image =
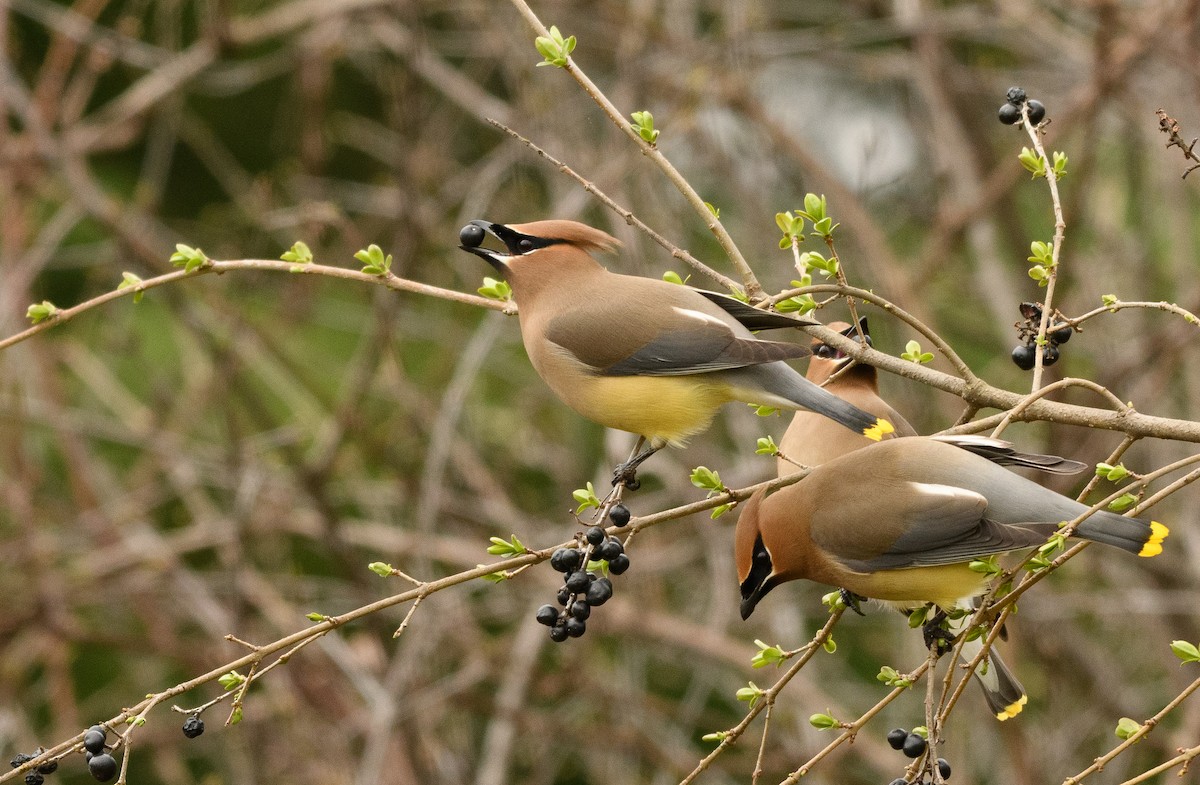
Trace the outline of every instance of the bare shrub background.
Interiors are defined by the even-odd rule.
[[[303,627],[305,612],[338,613],[397,590],[364,569],[380,559],[426,580],[484,562],[488,536],[512,534],[543,548],[571,533],[571,489],[604,479],[631,441],[585,422],[555,401],[525,360],[515,321],[468,306],[313,277],[243,273],[194,279],[98,310],[0,353],[0,747],[6,755],[63,739],[141,698],[242,653],[224,634],[264,643]],[[557,68],[537,68],[532,33],[510,5],[497,2],[11,0],[1,4],[0,313],[4,336],[22,329],[26,305],[46,298],[63,307],[116,287],[123,271],[162,273],[176,241],[203,248],[212,258],[273,258],[302,238],[322,263],[357,267],[351,254],[372,241],[394,254],[397,275],[469,292],[488,271],[454,247],[463,221],[577,217],[617,233],[627,248],[610,266],[654,277],[680,265],[484,119],[498,118],[562,158],[675,242],[724,270],[717,245],[672,188]],[[1028,242],[1053,233],[1047,196],[1014,160],[1025,138],[994,120],[1006,87],[1018,83],[1050,108],[1049,146],[1072,155],[1064,192],[1068,228],[1058,302],[1069,316],[1097,307],[1103,293],[1198,308],[1196,183],[1157,129],[1158,106],[1200,133],[1200,15],[1197,2],[628,2],[538,3],[538,14],[581,40],[575,56],[623,111],[653,110],[665,152],[713,205],[769,290],[794,277],[772,219],[812,190],[828,196],[850,282],[875,289],[933,325],[987,381],[1019,391],[1029,382],[1009,361],[1018,303],[1040,295],[1025,273]],[[630,569],[583,639],[553,646],[532,618],[559,578],[544,566],[498,586],[480,582],[429,597],[395,642],[403,607],[327,635],[251,691],[241,725],[223,730],[216,710],[200,740],[182,739],[179,716],[160,708],[138,734],[129,771],[137,783],[308,781],[328,783],[675,783],[711,748],[699,736],[732,726],[745,711],[732,695],[749,678],[753,638],[799,646],[825,618],[818,587],[792,584],[774,593],[749,624],[738,620],[729,517],[698,516],[636,537]],[[1150,716],[1192,679],[1166,648],[1171,639],[1197,640],[1195,492],[1183,492],[1156,511],[1175,533],[1153,562],[1094,547],[1021,601],[1006,652],[1032,693],[1022,717],[998,726],[972,688],[950,726],[946,751],[959,782],[1019,784],[1062,780],[1113,746],[1117,718]],[[806,718],[818,710],[851,720],[881,697],[880,664],[911,670],[925,654],[901,618],[879,611],[840,623],[836,655],[821,655],[782,696],[766,746],[764,778],[776,781],[825,743]],[[1090,321],[1049,374],[1091,377],[1146,413],[1194,418],[1200,384],[1193,326],[1160,312],[1130,311]],[[774,462],[753,454],[754,439],[786,425],[733,407],[688,449],[656,456],[630,506],[640,515],[698,498],[686,471],[704,463],[736,487],[768,476]],[[880,783],[899,775],[904,761],[883,743],[886,728],[922,722],[919,689],[808,777],[818,783]],[[1191,701],[1102,776],[1117,783],[1198,742],[1200,708]],[[1096,462],[1120,442],[1119,433],[1019,424],[1005,433],[1025,446]],[[963,407],[955,398],[888,376],[884,390],[924,433],[951,425]],[[748,782],[759,744],[754,732],[703,775],[703,782]],[[1146,471],[1192,453],[1190,444],[1141,442],[1125,461]],[[899,354],[910,332],[870,310],[877,347]],[[89,782],[81,759],[62,766],[63,782]],[[194,706],[216,695],[211,685],[177,703]],[[1062,399],[1102,405],[1083,392]]]

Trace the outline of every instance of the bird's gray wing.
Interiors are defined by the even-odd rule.
[[[1011,442],[977,435],[939,435],[930,438],[953,445],[988,459],[997,465],[1022,467],[1050,473],[1067,475],[1079,473],[1087,468],[1089,464],[1053,455],[1019,452]]]
[[[769,329],[794,328],[805,326],[816,326],[818,322],[812,321],[754,307],[727,294],[695,288],[695,291],[721,308],[748,329],[754,331]]]
[[[918,483],[906,483],[883,494],[864,492],[823,505],[813,520],[812,534],[814,541],[849,569],[862,572],[957,563],[1042,543],[1056,528],[1056,523],[1002,524],[986,518],[987,500],[979,494],[959,487]],[[857,523],[849,528],[838,525],[839,519]]]

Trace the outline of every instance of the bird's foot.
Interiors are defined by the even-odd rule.
[[[861,616],[866,616],[861,607],[861,602],[869,598],[855,593],[845,588],[840,588],[839,593],[842,604],[855,613]]]
[[[935,647],[938,655],[943,655],[950,651],[954,636],[946,627],[947,617],[943,611],[939,610],[931,616],[922,627],[923,636],[925,645],[931,649]]]
[[[627,490],[635,491],[640,488],[641,482],[636,476],[641,460],[631,460],[618,465],[614,470],[612,483],[613,487],[623,485]]]

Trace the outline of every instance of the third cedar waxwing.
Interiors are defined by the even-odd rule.
[[[908,609],[931,603],[947,609],[984,592],[988,577],[967,567],[971,560],[1040,545],[1064,523],[1078,517],[1090,508],[1013,473],[982,456],[935,438],[916,436],[873,444],[818,466],[800,481],[769,494],[760,491],[745,502],[736,525],[735,555],[742,598],[741,615],[746,619],[765,595],[782,582],[807,578]],[[1078,525],[1073,535],[1148,557],[1159,554],[1169,529],[1158,522],[1098,510]],[[1014,704],[992,706],[1002,720],[1020,711],[1023,696]]]
[[[917,436],[915,429],[880,396],[876,368],[861,363],[845,368],[852,361],[843,352],[815,338],[806,378],[859,407],[893,423],[896,437]],[[777,466],[780,477],[796,472],[798,464],[811,467],[819,465],[871,444],[868,440],[806,412],[796,412],[780,444],[780,452],[790,460],[779,458]],[[982,436],[961,435],[931,437],[978,454],[1000,465],[1015,465],[1057,473],[1070,474],[1086,469],[1085,464],[1056,456],[1020,453],[1009,442]],[[993,714],[1002,720],[1009,719],[1021,711],[1027,700],[1024,688],[994,647],[988,653],[988,666],[974,671]],[[828,327],[854,339],[864,339],[870,345],[870,335],[866,317],[861,317],[857,328],[842,322],[829,323]],[[963,645],[961,654],[965,661],[972,660],[982,647],[982,641],[972,640]]]
[[[618,470],[617,480],[631,480],[633,469],[652,452],[666,445],[678,445],[707,428],[720,405],[734,401],[814,411],[874,441],[893,431],[891,424],[815,386],[783,361],[808,354],[808,347],[756,339],[750,330],[806,324],[786,316],[756,309],[731,297],[658,280],[612,273],[600,265],[588,252],[611,250],[619,243],[606,233],[571,220],[550,220],[512,226],[474,220],[460,231],[461,247],[493,265],[510,285],[517,305],[523,342],[534,368],[558,397],[582,415],[605,426],[635,433],[650,441],[650,448]],[[505,253],[483,248],[486,232],[505,244]]]

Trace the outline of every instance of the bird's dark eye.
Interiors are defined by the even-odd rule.
[[[831,359],[835,357],[837,350],[833,347],[827,344],[819,344],[814,350],[813,354],[818,357],[827,359]]]
[[[534,246],[533,241],[528,238],[523,238],[518,242],[518,246],[519,250],[523,252],[527,252],[533,250]]]
[[[770,566],[771,562],[771,558],[768,552],[763,545],[760,539],[756,544],[755,550],[753,556],[755,562],[761,565],[765,565]]]

